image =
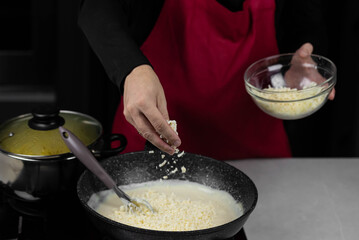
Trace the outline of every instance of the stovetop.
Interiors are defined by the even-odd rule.
[[[0,188],[0,240],[6,239],[35,240],[49,239],[53,240],[62,239],[87,239],[94,240],[100,239],[100,235],[95,230],[83,211],[81,206],[77,199],[73,197],[75,193],[64,193],[64,195],[55,197],[45,202],[28,202],[18,199]]]
[[[19,201],[16,197],[8,194],[0,188],[0,240],[14,239],[23,240],[48,240],[67,239],[108,240],[112,240],[98,232],[90,221],[80,203],[75,192],[64,193],[60,196],[55,197],[44,202],[39,203]],[[243,228],[237,235],[229,240],[247,240]]]

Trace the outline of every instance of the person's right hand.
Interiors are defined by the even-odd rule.
[[[306,67],[307,64],[311,66],[315,66],[316,64],[311,57],[313,50],[313,45],[309,43],[305,43],[296,51],[292,59],[291,64],[292,65],[285,75],[285,79],[287,79],[287,83],[289,87],[294,88],[297,86],[293,83],[300,79],[308,79],[317,83],[320,84],[326,80],[314,67]],[[333,88],[328,97],[329,100],[334,100],[335,96],[335,88]],[[293,85],[290,85],[292,81]]]
[[[167,121],[169,118],[166,100],[163,88],[156,74],[150,65],[142,65],[137,67],[126,77],[124,85],[124,93],[123,97],[124,105],[124,115],[127,121],[132,124],[143,137],[161,150],[172,155],[175,151],[174,147],[180,146],[181,142],[179,137],[169,125]],[[161,135],[170,142],[167,144],[164,140],[159,137]]]

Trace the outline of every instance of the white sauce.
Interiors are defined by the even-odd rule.
[[[174,180],[168,180],[164,181],[156,181],[124,186],[120,186],[129,196],[147,200],[155,210],[155,213],[151,213],[147,208],[141,206],[143,213],[138,212],[132,213],[126,210],[121,201],[113,192],[109,190],[92,195],[88,203],[88,205],[104,216],[113,220],[124,224],[147,229],[169,231],[186,231],[203,229],[222,225],[238,218],[243,214],[243,208],[241,203],[237,203],[233,197],[227,192],[218,190],[196,183],[186,181]]]

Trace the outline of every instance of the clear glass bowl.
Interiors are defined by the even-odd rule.
[[[303,118],[312,114],[322,107],[325,103],[336,82],[336,67],[334,63],[327,58],[317,55],[313,55],[304,61],[296,56],[295,58],[293,53],[282,54],[269,57],[259,60],[248,67],[244,76],[246,89],[258,107],[268,114],[274,117],[285,120],[291,120]]]

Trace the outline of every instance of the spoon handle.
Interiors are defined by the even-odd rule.
[[[59,129],[61,136],[65,143],[73,154],[94,174],[105,184],[107,188],[111,189],[115,189],[116,194],[127,200],[130,198],[125,193],[118,188],[115,182],[108,174],[99,163],[90,151],[75,135],[65,128],[60,126]]]

